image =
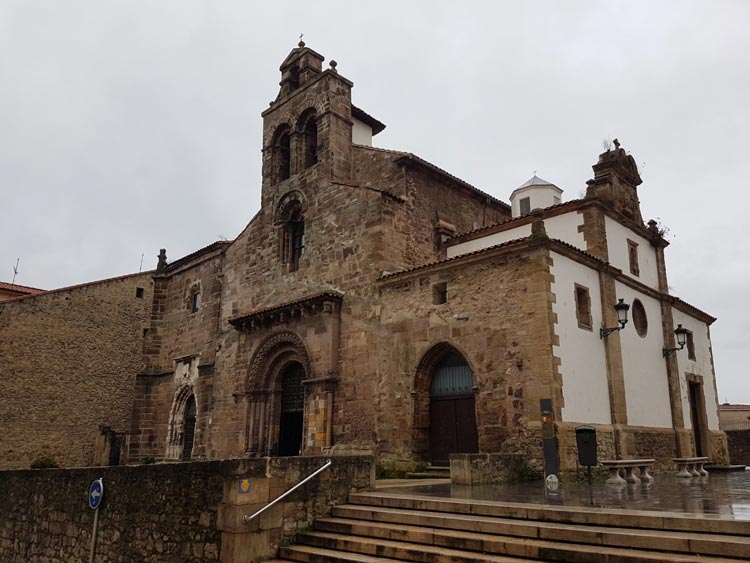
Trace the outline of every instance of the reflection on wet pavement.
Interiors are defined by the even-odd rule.
[[[462,486],[445,483],[393,488],[393,492],[423,496],[543,504],[660,511],[715,515],[742,520],[750,520],[750,471],[741,472],[711,473],[710,477],[687,479],[677,479],[674,475],[657,476],[653,483],[626,484],[619,486],[594,481],[591,485],[586,482],[561,483],[556,491],[547,491],[542,481],[524,483]],[[388,488],[380,492],[391,492]]]

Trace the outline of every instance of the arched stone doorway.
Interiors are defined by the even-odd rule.
[[[295,456],[300,454],[302,446],[304,415],[304,389],[302,384],[305,374],[304,366],[297,362],[291,362],[286,366],[281,374],[281,399],[279,423],[278,456]]]
[[[413,439],[415,458],[419,461],[428,461],[434,465],[448,465],[450,453],[478,453],[478,437],[475,408],[475,390],[473,374],[470,367],[463,356],[453,347],[444,342],[432,348],[424,357],[420,363],[415,382],[415,415]]]
[[[166,459],[188,461],[192,459],[196,435],[197,411],[197,403],[193,388],[189,385],[184,385],[179,388],[175,395],[170,413],[167,446],[165,454]]]
[[[246,454],[252,456],[278,455],[283,456],[300,455],[303,449],[303,432],[305,421],[305,395],[303,381],[311,377],[310,361],[302,341],[297,335],[289,331],[283,331],[270,336],[258,348],[251,363],[246,392],[247,401],[246,420]]]

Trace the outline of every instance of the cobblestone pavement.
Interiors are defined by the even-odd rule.
[[[470,486],[454,486],[447,482],[394,487],[393,491],[405,494],[464,499],[491,500],[511,502],[627,509],[714,515],[741,520],[750,520],[750,471],[741,472],[713,473],[708,477],[683,480],[671,475],[656,476],[654,483],[616,486],[596,481],[590,485],[586,482],[561,483],[556,491],[547,491],[543,482]],[[390,489],[378,487],[379,491],[385,492]]]

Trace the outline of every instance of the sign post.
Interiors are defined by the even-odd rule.
[[[88,490],[88,503],[90,508],[94,510],[94,516],[90,552],[89,563],[93,563],[95,553],[99,508],[103,499],[104,491],[103,478],[99,478],[91,483]]]
[[[558,480],[559,468],[555,427],[554,413],[551,399],[541,399],[540,404],[542,428],[541,428],[545,475],[547,479],[554,475],[554,479],[549,480],[555,484]]]

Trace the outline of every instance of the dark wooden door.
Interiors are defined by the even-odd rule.
[[[691,420],[693,430],[696,454],[697,457],[702,457],[703,455],[701,420],[699,407],[701,395],[700,390],[700,384],[689,382],[689,397]]]
[[[278,456],[299,456],[302,444],[303,418],[303,413],[299,411],[293,412],[282,413],[280,423]]]
[[[475,418],[475,403],[474,396],[468,397],[443,397],[431,400],[430,411],[430,448],[431,464],[436,465],[448,465],[450,453],[478,453],[478,436]]]
[[[448,354],[439,363],[433,372],[430,391],[430,460],[433,465],[448,465],[450,453],[478,453],[478,436],[476,424],[474,387],[472,372],[463,358],[457,354]]]
[[[181,457],[183,461],[188,461],[191,459],[194,442],[194,437],[196,421],[196,406],[195,399],[192,395],[188,400],[185,408],[185,412],[183,438],[183,448]]]
[[[304,369],[299,363],[292,363],[284,372],[282,378],[281,410],[279,431],[278,456],[297,456],[301,454],[303,435],[304,411],[304,389],[302,383],[305,374]]]
[[[109,453],[108,466],[118,466],[120,463],[121,452],[124,439],[125,435],[123,434],[113,433],[109,435],[109,447],[110,445]]]

